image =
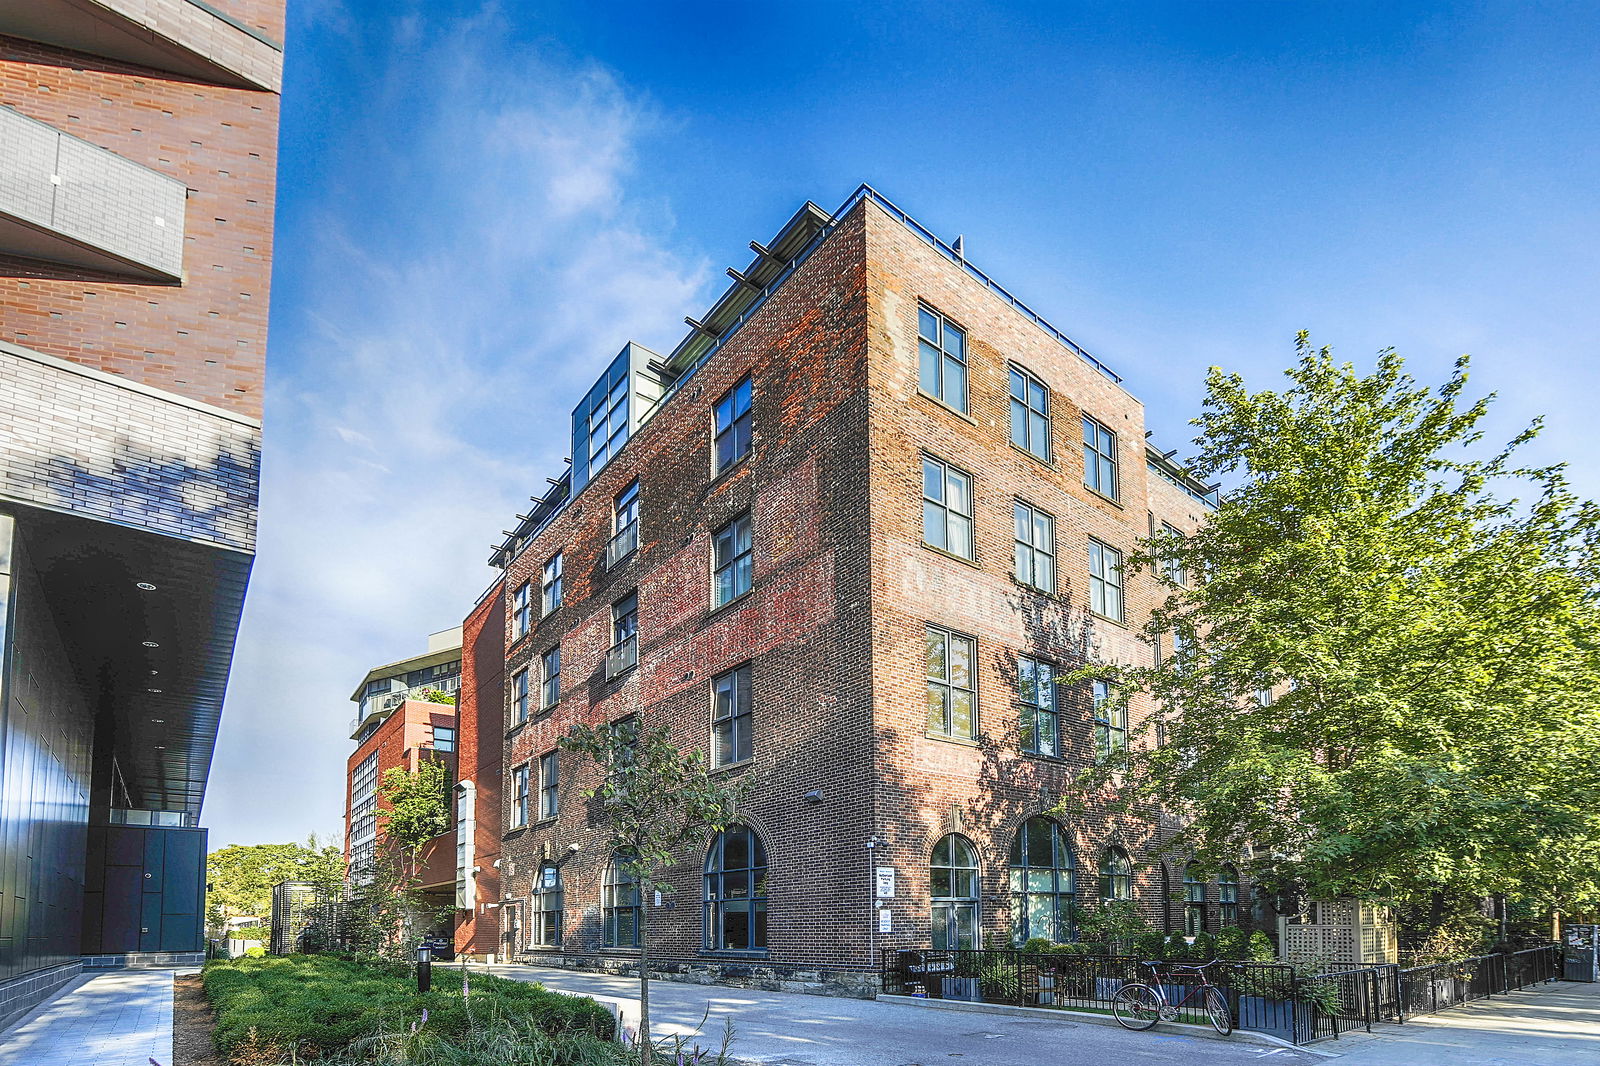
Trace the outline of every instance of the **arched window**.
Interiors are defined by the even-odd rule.
[[[1016,942],[1020,944],[1036,936],[1063,943],[1070,939],[1072,909],[1075,890],[1075,862],[1069,842],[1059,824],[1048,818],[1036,817],[1027,820],[1017,833],[1010,852],[1010,882]]]
[[[1172,932],[1172,893],[1170,875],[1166,863],[1163,861],[1158,863],[1160,883],[1162,926],[1162,932]]]
[[[534,888],[532,935],[534,944],[541,946],[560,946],[562,942],[564,899],[560,868],[551,862],[540,866]]]
[[[624,866],[625,858],[618,854],[609,866],[602,894],[602,946],[609,948],[630,948],[639,946],[640,891],[636,876]]]
[[[1219,921],[1222,926],[1237,926],[1239,921],[1239,876],[1236,868],[1231,865],[1224,865],[1219,873],[1218,884]]]
[[[1106,849],[1102,856],[1100,864],[1100,893],[1103,900],[1129,900],[1133,898],[1131,862],[1126,852],[1120,847],[1113,846]]]
[[[767,859],[761,839],[747,826],[733,825],[716,835],[709,849],[705,866],[704,928],[707,948],[718,951],[758,951],[767,948]]]
[[[1206,901],[1206,885],[1198,865],[1192,862],[1187,864],[1184,869],[1184,881],[1185,915],[1184,930],[1186,935],[1193,936],[1205,931]]]
[[[971,843],[962,836],[950,833],[939,840],[933,849],[931,865],[932,946],[936,949],[977,949],[980,945],[979,920],[979,871],[976,853]]]

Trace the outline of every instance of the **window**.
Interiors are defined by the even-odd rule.
[[[973,949],[980,947],[979,910],[979,869],[975,849],[967,839],[957,834],[948,834],[938,841],[933,850],[930,868],[931,884],[932,947],[936,950]]]
[[[720,473],[746,457],[751,449],[751,419],[752,379],[747,376],[737,384],[715,405],[715,472]]]
[[[1014,504],[1014,537],[1015,577],[1020,582],[1052,594],[1055,590],[1055,529],[1053,516],[1017,499]]]
[[[1254,698],[1256,702],[1260,707],[1265,708],[1271,707],[1275,701],[1274,693],[1270,687],[1260,687],[1255,690]]]
[[[752,580],[752,543],[750,515],[746,514],[734,520],[713,534],[713,578],[712,582],[714,607],[720,607],[750,591]]]
[[[613,568],[637,550],[639,542],[639,484],[635,481],[630,483],[614,501],[613,534],[606,551],[606,568]]]
[[[473,868],[474,864],[475,807],[476,791],[473,782],[465,781],[455,785],[456,880],[454,905],[457,910],[474,910],[476,902],[476,888]]]
[[[1022,706],[1021,717],[1022,750],[1031,753],[1057,757],[1060,753],[1059,718],[1057,701],[1058,695],[1051,663],[1020,656],[1018,662],[1019,699]]]
[[[1194,936],[1205,931],[1206,901],[1206,885],[1197,863],[1187,863],[1184,869],[1184,935]]]
[[[928,728],[931,733],[969,739],[975,738],[975,684],[973,673],[975,642],[972,638],[957,635],[939,627],[927,626],[926,631],[928,713]]]
[[[924,542],[928,545],[969,560],[974,559],[972,477],[932,457],[923,456],[924,504]]]
[[[549,614],[562,605],[562,583],[563,555],[558,552],[543,565],[541,577],[541,606],[542,616]]]
[[[1188,582],[1188,577],[1183,559],[1169,551],[1163,558],[1162,565],[1164,575],[1170,583],[1186,588]],[[1180,539],[1184,536],[1177,528],[1163,521],[1162,526],[1162,533],[1169,538]]]
[[[378,752],[375,751],[360,762],[351,776],[350,793],[351,827],[350,850],[350,866],[353,871],[364,875],[375,859],[377,826],[376,822],[378,775]]]
[[[522,901],[507,901],[502,904],[500,914],[501,938],[505,948],[505,957],[510,959],[523,949],[522,938]]]
[[[767,948],[767,861],[762,841],[749,827],[734,824],[716,835],[708,851],[705,867],[704,927],[707,948],[714,951],[755,951]]]
[[[1011,442],[1046,462],[1050,460],[1050,423],[1048,403],[1049,397],[1048,389],[1036,379],[1013,366],[1010,371]]]
[[[1084,455],[1084,480],[1087,487],[1112,500],[1118,500],[1118,471],[1115,433],[1088,416],[1083,417]]]
[[[541,680],[540,703],[541,709],[547,709],[556,705],[560,698],[560,648],[558,644],[541,655]]]
[[[1060,825],[1048,818],[1037,817],[1027,820],[1017,834],[1010,853],[1010,884],[1016,944],[1038,937],[1063,942],[1070,941],[1075,892],[1075,862],[1070,845]]]
[[[1166,864],[1163,860],[1157,864],[1159,873],[1160,885],[1162,922],[1161,929],[1163,933],[1170,933],[1172,929],[1172,899],[1170,874]]]
[[[750,686],[750,666],[746,664],[713,679],[712,752],[714,766],[724,766],[750,759],[752,755],[752,712]]]
[[[433,746],[435,751],[443,753],[453,753],[456,749],[457,731],[455,727],[445,727],[435,726],[432,731],[433,737]]]
[[[534,889],[532,935],[534,943],[540,946],[558,947],[562,944],[564,897],[560,867],[548,862],[540,867]]]
[[[1090,609],[1094,613],[1119,622],[1124,621],[1123,598],[1122,553],[1092,538],[1089,543]]]
[[[627,865],[627,859],[619,853],[611,862],[602,891],[602,946],[608,948],[635,948],[639,947],[640,891],[637,878]]]
[[[967,362],[964,331],[951,323],[941,315],[925,307],[919,307],[919,389],[964,414],[968,411]]]
[[[637,665],[637,593],[633,592],[614,604],[612,609],[613,623],[613,645],[608,653],[606,662],[607,678],[611,680]]]
[[[1103,900],[1128,900],[1133,898],[1131,862],[1126,852],[1120,847],[1112,846],[1103,853],[1100,865],[1100,893]]]
[[[510,828],[519,828],[527,825],[529,818],[529,767],[527,763],[513,769],[511,795],[512,804]]]
[[[531,627],[530,594],[529,584],[525,582],[516,588],[513,594],[512,618],[513,622],[513,641],[517,640],[525,636]]]
[[[528,670],[524,668],[512,673],[512,709],[511,722],[513,726],[521,724],[526,721],[529,715],[529,685]]]
[[[630,432],[629,369],[625,353],[612,363],[573,413],[573,432],[574,488],[579,489],[615,455],[626,442]]]
[[[1128,744],[1128,709],[1124,702],[1112,699],[1109,682],[1095,679],[1092,683],[1092,693],[1096,756],[1097,760],[1104,760],[1113,754],[1126,751]]]
[[[1237,926],[1239,921],[1239,874],[1232,865],[1224,865],[1219,872],[1218,883],[1218,913],[1220,926]]]
[[[558,751],[550,751],[539,758],[540,788],[539,817],[543,819],[555,818],[559,812],[559,776]]]

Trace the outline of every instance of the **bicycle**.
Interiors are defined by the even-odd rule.
[[[1234,1028],[1226,997],[1220,987],[1212,983],[1205,971],[1219,960],[1200,964],[1173,964],[1168,967],[1168,976],[1183,974],[1198,974],[1201,982],[1185,993],[1176,1005],[1170,1003],[1163,986],[1161,968],[1164,963],[1147,961],[1140,964],[1151,968],[1153,979],[1150,983],[1137,982],[1124,985],[1112,999],[1112,1012],[1117,1022],[1126,1029],[1137,1031],[1147,1030],[1161,1020],[1175,1021],[1181,1009],[1197,996],[1201,997],[1213,1028],[1221,1035],[1228,1035]]]

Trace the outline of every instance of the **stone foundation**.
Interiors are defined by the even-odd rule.
[[[880,992],[880,978],[876,972],[822,969],[755,961],[707,959],[664,959],[651,961],[651,978],[705,985],[719,985],[765,991],[789,992],[839,997],[872,999]],[[623,955],[552,955],[522,954],[514,961],[524,964],[637,977],[639,969],[637,957]]]

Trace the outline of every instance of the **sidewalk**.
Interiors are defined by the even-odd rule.
[[[148,1066],[152,1059],[161,1066],[172,1066],[173,970],[122,970],[82,977],[0,1034],[0,1066]]]
[[[1404,1025],[1385,1025],[1370,1035],[1363,1032],[1315,1043],[1315,1051],[1338,1056],[1338,1066],[1504,1066],[1509,1063],[1536,1066],[1593,1066],[1600,1061],[1600,984],[1559,982],[1474,1002],[1407,1021]]]

